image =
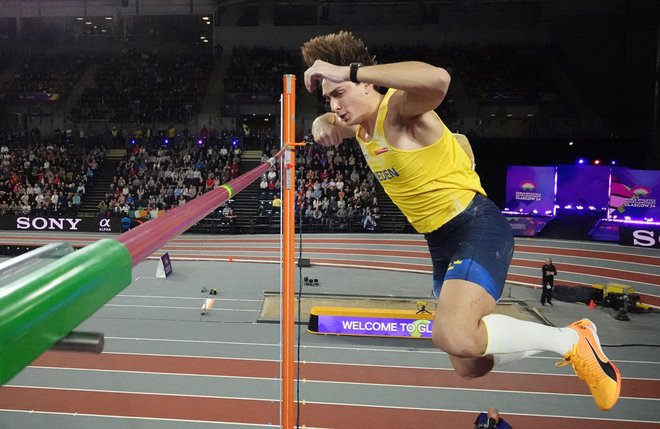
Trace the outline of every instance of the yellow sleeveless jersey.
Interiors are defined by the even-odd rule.
[[[371,141],[364,141],[359,137],[360,127],[356,130],[356,136],[369,167],[392,200],[400,209],[414,228],[420,233],[429,233],[439,228],[464,210],[477,193],[485,195],[478,176],[473,169],[470,160],[449,129],[443,124],[444,130],[441,137],[433,144],[423,148],[411,150],[401,150],[390,145],[385,136],[384,123],[388,110],[388,102],[395,89],[390,89],[383,98],[379,107],[376,124]]]

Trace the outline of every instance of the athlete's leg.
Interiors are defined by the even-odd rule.
[[[542,350],[532,349],[509,352],[502,352],[495,354],[488,354],[485,349],[476,357],[463,357],[450,354],[452,365],[464,378],[473,378],[483,376],[493,369],[525,358],[542,352]],[[466,312],[458,310],[457,306],[464,296],[460,289],[465,285],[458,284],[454,286],[451,285],[457,281],[453,279],[446,289],[443,286],[442,290],[449,290],[444,295],[446,299],[438,303],[438,309],[442,308],[441,312],[448,315],[457,323],[461,323],[460,318],[464,317]],[[444,346],[446,336],[441,333],[441,327],[434,331],[434,340],[436,345],[447,352]],[[482,332],[484,324],[481,316],[478,323],[472,319],[467,326],[477,326],[477,336],[489,335]],[[483,299],[486,304],[491,300],[495,301],[488,293],[486,297],[479,292],[475,292],[479,299]],[[440,313],[436,311],[436,326],[440,323],[445,324],[444,320],[440,321]],[[482,311],[492,311],[488,303]],[[454,316],[452,312],[460,313]],[[438,295],[440,291],[438,287],[437,291]],[[480,285],[478,290],[483,289]],[[459,328],[454,330],[458,332]]]
[[[579,377],[587,382],[597,404],[602,409],[609,409],[617,402],[620,389],[620,376],[616,368],[603,353],[593,324],[587,320],[578,321],[565,328],[558,328],[491,313],[502,292],[513,247],[513,238],[508,225],[492,202],[477,196],[465,211],[435,233],[426,235],[434,266],[434,279],[439,279],[436,274],[444,274],[434,321],[433,336],[434,343],[450,355],[453,366],[460,375],[467,378],[479,377],[490,371],[497,362],[509,362],[540,351],[554,352],[564,358],[563,364],[571,364]],[[446,260],[448,251],[451,251],[451,262],[443,267],[441,263]]]
[[[433,333],[434,344],[451,355],[455,369],[464,377],[471,378],[482,376],[492,369],[494,361],[493,355],[505,355],[505,359],[520,358],[539,351],[553,352],[563,357],[567,356],[579,340],[579,335],[573,327],[557,328],[498,314],[490,314],[495,307],[495,300],[481,285],[465,280],[451,279],[444,282],[436,310]]]
[[[486,332],[480,319],[492,311],[501,293],[513,250],[513,237],[509,225],[492,202],[480,196],[476,197],[462,213],[436,232],[426,236],[434,268],[434,295],[438,298],[433,337],[436,345],[450,355],[454,368],[463,376],[469,378],[482,376],[493,368],[494,361],[492,356],[484,357],[487,341]]]
[[[621,377],[617,368],[605,355],[602,350],[595,325],[587,319],[580,320],[564,328],[558,328],[537,323],[520,320],[508,316],[497,314],[490,314],[483,317],[481,321],[487,332],[487,344],[485,354],[512,356],[523,354],[535,350],[553,352],[565,358],[558,366],[567,365],[572,365],[578,377],[586,382],[597,405],[604,410],[610,409],[618,401],[621,385]]]
[[[488,338],[486,329],[481,321],[482,317],[490,313],[494,308],[496,303],[493,297],[481,286],[465,280],[450,279],[443,283],[435,315],[433,334],[433,340],[436,345],[449,354],[454,368],[462,377],[471,378],[483,376],[493,368],[493,356],[485,356]]]

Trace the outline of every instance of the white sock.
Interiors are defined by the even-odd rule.
[[[514,353],[497,354],[493,354],[494,361],[493,368],[497,368],[507,364],[521,360],[525,358],[543,352],[540,350],[534,350],[530,351]]]
[[[524,353],[536,351],[544,351],[553,352],[563,357],[570,352],[573,346],[579,339],[577,332],[570,328],[559,328],[543,325],[539,323],[525,321],[499,314],[488,314],[481,319],[487,329],[488,342],[485,355],[494,354]]]

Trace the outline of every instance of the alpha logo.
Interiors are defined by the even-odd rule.
[[[25,230],[29,229],[42,230],[50,230],[73,231],[78,230],[77,226],[83,219],[67,218],[51,218],[37,217],[33,218],[27,217],[17,217],[17,229]]]
[[[101,219],[99,222],[99,231],[104,231],[111,232],[110,219]]]

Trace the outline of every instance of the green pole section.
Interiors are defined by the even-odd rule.
[[[131,283],[132,277],[131,255],[124,245],[112,239],[102,239],[74,253],[67,255],[31,272],[8,284],[0,286],[0,385],[4,384],[55,343],[68,334]]]

